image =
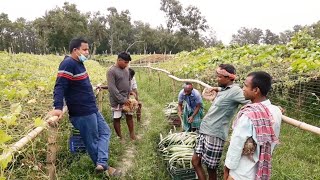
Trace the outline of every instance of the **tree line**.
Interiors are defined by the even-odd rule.
[[[166,25],[153,28],[147,23],[140,21],[136,21],[132,22],[129,10],[119,11],[113,7],[109,7],[106,12],[80,12],[75,4],[65,2],[62,7],[57,7],[46,12],[44,16],[37,18],[31,22],[22,17],[12,21],[9,19],[8,14],[0,13],[0,51],[22,52],[40,54],[57,53],[59,54],[68,53],[68,43],[73,37],[80,36],[86,37],[89,40],[91,48],[93,54],[114,54],[126,50],[132,53],[142,54],[151,53],[176,53],[184,50],[189,51],[202,47],[219,46],[223,46],[222,42],[218,40],[212,27],[209,27],[207,21],[198,8],[192,5],[184,8],[178,0],[160,0],[160,10],[164,12],[166,16]],[[248,44],[284,44],[288,42],[294,33],[306,29],[308,33],[317,38],[320,38],[320,21],[310,26],[303,26],[297,25],[291,30],[284,31],[278,35],[267,29],[264,33],[263,30],[256,28],[251,29],[244,27],[239,29],[237,33],[232,35],[232,39],[231,44],[245,45]]]

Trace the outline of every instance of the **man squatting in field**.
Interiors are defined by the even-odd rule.
[[[186,82],[183,89],[179,92],[178,99],[178,115],[183,118],[181,118],[183,122],[182,121],[184,131],[195,131],[199,129],[201,121],[201,119],[203,115],[203,103],[201,95],[198,90],[194,89],[192,83]]]

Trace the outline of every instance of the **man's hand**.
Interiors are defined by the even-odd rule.
[[[96,85],[96,90],[108,89],[108,86],[98,85],[97,87]]]
[[[58,120],[54,122],[50,120],[48,121],[47,121],[49,125],[53,127],[57,126],[57,122],[63,117],[63,113],[62,110],[58,109],[57,109],[50,111],[48,114],[52,116],[58,116]]]
[[[281,110],[282,115],[283,114],[285,113],[285,109],[280,106],[277,107]]]
[[[188,122],[191,123],[194,121],[194,117],[192,116],[191,115],[188,119]]]
[[[125,103],[124,104],[124,105],[129,106],[130,104],[130,100],[128,98]]]
[[[213,88],[208,88],[209,93],[210,92],[215,92],[213,91],[218,92],[220,91],[220,88],[218,87],[211,87]]]
[[[212,87],[214,88],[205,88],[202,93],[202,97],[207,100],[209,101],[213,101],[215,98],[217,94],[216,87]]]
[[[225,166],[224,167],[224,172],[223,179],[226,180],[228,179],[229,173],[229,168]]]

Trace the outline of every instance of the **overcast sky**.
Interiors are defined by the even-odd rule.
[[[231,39],[232,34],[236,33],[240,27],[247,27],[252,28],[256,27],[264,30],[268,28],[273,32],[278,33],[288,29],[292,29],[294,25],[298,24],[302,25],[311,24],[320,20],[320,0],[233,0],[180,0],[180,3],[185,7],[189,5],[193,5],[199,8],[203,16],[205,16],[209,24],[216,32],[217,37],[225,43],[229,43]],[[165,14],[160,9],[160,0],[68,0],[68,2],[76,4],[78,9],[83,12],[94,11],[99,11],[106,14],[108,7],[115,7],[119,11],[129,9],[132,20],[140,20],[144,22],[148,22],[152,27],[156,27],[161,24],[165,24]],[[0,11],[8,14],[10,19],[14,21],[17,17],[23,17],[29,20],[33,20],[44,15],[46,10],[50,10],[57,6],[61,7],[66,0],[0,0]]]

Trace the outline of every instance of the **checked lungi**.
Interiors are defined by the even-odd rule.
[[[206,165],[209,169],[216,169],[220,162],[225,141],[221,139],[216,137],[203,134],[201,134],[198,136],[197,143],[195,149],[195,153],[199,155],[201,155],[201,162]]]

